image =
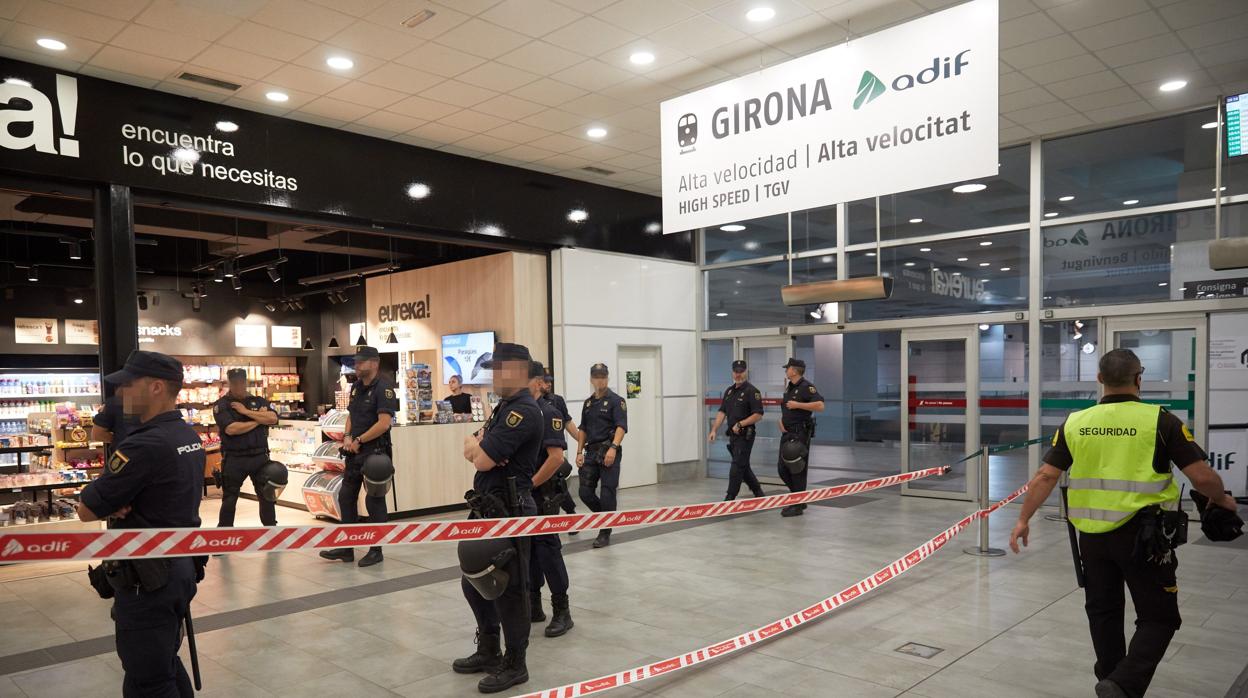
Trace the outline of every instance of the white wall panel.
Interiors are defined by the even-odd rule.
[[[562,328],[564,354],[561,369],[567,373],[562,384],[565,398],[583,400],[590,392],[589,369],[594,363],[603,362],[611,369],[611,388],[622,394],[624,376],[618,374],[618,346],[657,346],[661,348],[662,393],[665,397],[697,395],[696,356],[696,334],[692,332],[622,328],[588,327],[569,325]]]
[[[562,274],[561,286],[563,304],[560,310],[563,324],[609,325],[623,327],[641,327],[689,330],[696,328],[696,294],[698,271],[693,265],[645,258],[575,249],[562,249],[559,258]]]
[[[699,456],[699,438],[706,438],[702,432],[701,419],[703,413],[699,405],[700,401],[697,396],[687,397],[664,398],[663,403],[664,425],[662,463],[674,463],[697,460]]]

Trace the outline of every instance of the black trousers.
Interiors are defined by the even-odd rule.
[[[492,601],[487,600],[465,579],[461,577],[461,587],[475,618],[479,633],[489,635],[497,635],[501,626],[506,648],[509,652],[527,649],[530,629],[530,604],[528,583],[530,566],[530,537],[511,538],[520,553],[510,562],[508,570],[509,578],[507,588],[499,598]],[[521,510],[526,517],[536,515],[537,509],[529,491],[521,491],[520,496]]]
[[[260,496],[261,484],[257,476],[259,469],[269,462],[270,458],[267,453],[247,456],[233,455],[227,453],[223,455],[222,472],[222,483],[223,495],[219,516],[218,527],[232,527],[234,524],[236,508],[243,482],[250,478],[258,499],[260,519],[264,526],[276,526],[276,505]]]
[[[363,481],[362,469],[365,458],[376,450],[352,454],[346,457],[342,485],[338,494],[338,500],[342,523],[350,524],[359,522],[358,505],[358,497]],[[366,496],[365,503],[368,515],[367,522],[372,524],[385,523],[388,519],[386,498],[382,496]]]
[[[1164,565],[1150,563],[1132,554],[1138,529],[1137,517],[1112,532],[1097,534],[1079,533],[1080,549],[1086,573],[1085,606],[1096,656],[1094,671],[1098,680],[1111,679],[1133,698],[1143,696],[1174,634],[1181,625],[1177,596],[1177,558]],[[1125,604],[1123,583],[1130,591],[1136,614],[1136,630],[1128,647],[1123,630]]]
[[[804,442],[808,450],[807,461],[807,467],[798,473],[792,473],[784,463],[778,453],[777,460],[779,476],[791,492],[799,492],[807,490],[807,481],[809,469],[809,451],[811,439],[811,435],[808,429],[800,427],[788,430]],[[782,440],[786,437],[782,435]]]
[[[588,451],[586,455],[584,466],[579,469],[579,495],[584,504],[593,512],[610,511],[617,511],[617,492],[622,462],[622,452],[617,451],[615,460],[611,467],[602,466],[603,452]],[[609,533],[611,529],[602,529]]]
[[[529,581],[530,591],[540,591],[545,582],[549,583],[552,595],[566,595],[569,587],[569,576],[562,553],[562,543],[558,534],[531,536],[531,552],[529,568]],[[535,490],[533,494],[538,511],[541,511],[541,494]],[[565,502],[571,499],[565,498]]]
[[[728,450],[732,457],[729,475],[728,489],[726,499],[731,500],[736,498],[743,482],[756,496],[762,491],[761,486],[750,465],[750,460],[755,439],[748,439],[740,437],[729,437]]]
[[[168,585],[154,592],[126,590],[115,592],[113,611],[116,649],[124,670],[123,693],[124,698],[191,698],[194,694],[191,681],[178,653],[182,638],[182,621],[196,592],[196,576],[192,559],[177,558],[172,561]]]

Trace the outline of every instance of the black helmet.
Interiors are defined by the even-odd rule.
[[[806,445],[801,441],[795,438],[782,438],[780,446],[780,456],[786,467],[793,473],[800,473],[805,469],[808,452]]]
[[[1232,541],[1243,535],[1244,521],[1237,513],[1211,504],[1203,494],[1193,488],[1190,493],[1191,498],[1196,504],[1201,521],[1202,531],[1208,540],[1214,542],[1225,542]]]
[[[391,458],[383,453],[373,453],[366,457],[362,466],[362,473],[367,496],[386,496],[391,488],[395,471]]]
[[[491,601],[498,599],[504,592],[509,584],[511,563],[516,557],[516,548],[510,540],[506,539],[461,540],[458,545],[458,555],[463,576],[481,595],[485,599]]]
[[[281,462],[271,460],[260,468],[256,475],[257,489],[257,495],[266,501],[276,503],[280,495],[287,485],[289,480],[287,467]]]

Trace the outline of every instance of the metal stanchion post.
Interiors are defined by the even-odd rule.
[[[990,450],[989,446],[984,445],[981,450],[979,462],[979,469],[977,505],[980,510],[985,509],[989,506],[990,495],[989,486],[989,470]],[[1005,550],[989,547],[989,522],[988,517],[981,517],[978,522],[979,541],[977,546],[963,549],[966,554],[985,557],[996,557],[1005,555]]]

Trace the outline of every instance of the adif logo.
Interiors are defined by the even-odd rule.
[[[613,526],[628,526],[642,523],[654,510],[643,510],[641,511],[620,513],[612,523]]]
[[[368,530],[351,532],[344,529],[339,531],[334,541],[336,544],[345,543],[372,543],[378,536],[378,532],[374,530]]]
[[[5,558],[25,553],[27,556],[36,555],[43,555],[68,552],[70,545],[67,540],[56,540],[41,544],[34,544],[24,545],[16,539],[10,539],[0,553],[0,558]]]
[[[820,605],[807,608],[802,611],[803,620],[809,620],[823,614],[826,609],[821,603]]]
[[[7,557],[24,552],[25,548],[19,541],[12,539],[5,545],[3,552],[0,552],[0,557]]]
[[[966,49],[951,57],[937,57],[932,59],[932,64],[913,75],[904,73],[893,79],[890,85],[894,91],[900,92],[917,86],[930,84],[938,80],[961,76],[962,70],[970,63],[964,58],[971,50]],[[857,110],[884,94],[886,90],[885,83],[867,69],[861,77],[852,108]]]
[[[1072,245],[1089,246],[1089,241],[1084,229],[1080,228],[1068,241],[1066,238],[1045,239],[1044,246],[1051,248],[1064,246],[1068,244]]]
[[[213,549],[233,547],[241,545],[244,537],[240,536],[206,538],[202,535],[197,535],[192,541],[189,549],[193,550],[206,548]]]
[[[580,685],[583,692],[596,691],[614,687],[617,685],[617,677],[611,676],[584,682]]]
[[[56,120],[51,99],[41,91],[22,81],[7,81],[0,84],[0,105],[15,105],[0,110],[0,147],[13,150],[24,150],[32,147],[39,153],[54,154],[75,158],[79,156],[79,143],[75,138],[78,99],[77,80],[71,77],[56,75],[56,100],[60,121],[62,137],[56,138]],[[15,135],[14,130],[24,135]]]
[[[711,658],[732,650],[736,648],[736,639],[731,639],[709,647],[707,653]]]

